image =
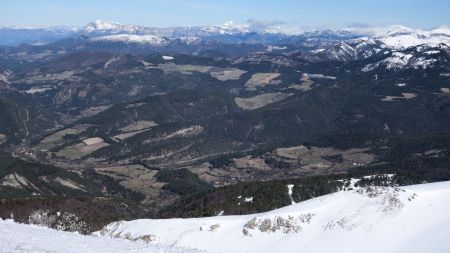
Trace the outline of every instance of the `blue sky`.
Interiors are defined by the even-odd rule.
[[[352,24],[376,26],[398,24],[419,28],[430,28],[445,25],[450,25],[450,0],[307,0],[273,0],[269,1],[261,0],[229,0],[223,1],[205,0],[65,0],[8,0],[3,2],[0,11],[0,26],[82,26],[91,21],[98,20],[114,21],[120,23],[162,27],[173,26],[187,26],[221,24],[231,20],[237,23],[244,23],[250,18],[258,20],[294,23],[302,26],[315,27],[325,26],[340,27]]]

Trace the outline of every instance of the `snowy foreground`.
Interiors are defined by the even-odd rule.
[[[221,216],[208,218],[157,220],[140,220],[113,223],[96,233],[96,237],[61,232],[34,226],[14,224],[10,221],[0,222],[0,252],[185,252],[195,252],[191,249],[208,252],[325,252],[450,252],[450,182],[443,182],[398,188],[364,188],[352,191],[346,191],[335,193],[269,212],[260,214],[240,216]]]
[[[150,253],[197,253],[200,251],[154,245],[143,242],[135,242],[128,240],[105,238],[100,238],[92,236],[84,236],[79,234],[59,231],[33,225],[18,224],[9,220],[5,221],[0,221],[0,253],[22,252],[33,253],[81,253],[120,252],[139,253],[143,252]]]

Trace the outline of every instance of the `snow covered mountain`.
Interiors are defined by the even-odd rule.
[[[432,47],[436,47],[441,44],[445,44],[450,45],[450,28],[446,27],[442,27],[428,31],[408,28],[403,26],[394,26],[385,33],[379,34],[375,34],[372,39],[378,40],[382,42],[387,46],[391,48],[398,49],[404,49],[415,46],[424,45]]]
[[[421,53],[428,48],[436,48],[446,50],[450,44],[450,28],[443,27],[428,31],[411,29],[403,26],[393,26],[385,28],[371,31],[369,37],[363,37],[338,41],[328,47],[313,50],[312,53],[318,57],[324,59],[342,61],[346,61],[366,59],[375,56],[380,56],[394,54],[394,58],[386,60],[388,64],[390,62],[397,66],[407,66],[409,61],[399,56],[404,53],[396,53],[409,49],[417,47],[417,53]],[[412,67],[419,68],[423,65],[426,69],[427,64],[420,64],[426,59],[419,59],[416,63],[412,63]],[[384,64],[381,63],[376,66]]]
[[[449,62],[450,58],[450,51],[448,46],[444,44],[441,44],[436,47],[432,47],[423,45],[412,47],[402,51],[392,50],[394,51],[384,51],[384,54],[381,60],[378,60],[373,63],[368,64],[361,70],[366,72],[381,68],[389,70],[418,69],[422,69],[422,70],[440,66],[441,65]]]

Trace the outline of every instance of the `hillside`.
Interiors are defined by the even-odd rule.
[[[7,198],[28,197],[37,196],[43,197],[54,196],[90,196],[101,195],[101,187],[91,180],[83,177],[76,173],[71,172],[54,166],[27,162],[14,158],[0,152],[0,198]]]
[[[5,142],[10,143],[18,143],[24,140],[28,140],[40,135],[46,130],[55,128],[58,123],[58,119],[54,112],[48,110],[25,97],[15,93],[4,93],[0,90],[0,144]]]

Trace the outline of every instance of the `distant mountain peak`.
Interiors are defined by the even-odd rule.
[[[110,30],[119,28],[123,26],[123,25],[120,24],[115,22],[109,22],[101,20],[96,20],[94,21],[89,23],[85,26],[85,30],[89,32],[91,32],[95,30]]]

